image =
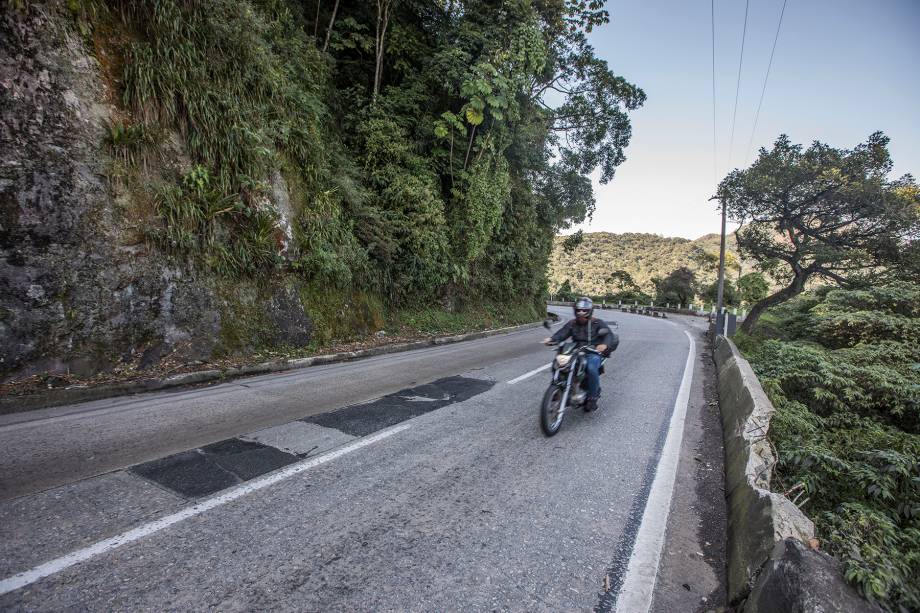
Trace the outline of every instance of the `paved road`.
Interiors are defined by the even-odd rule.
[[[603,314],[620,322],[621,345],[602,380],[604,392],[598,413],[570,415],[558,436],[546,440],[537,426],[537,405],[546,384],[546,370],[509,384],[548,362],[552,353],[538,345],[542,329],[360,361],[251,378],[206,388],[111,400],[4,417],[0,429],[3,502],[0,506],[0,579],[27,574],[0,585],[0,610],[222,610],[545,610],[610,608],[623,581],[687,364],[689,341],[681,325],[638,316]]]

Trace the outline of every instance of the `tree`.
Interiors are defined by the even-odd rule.
[[[573,234],[566,237],[563,241],[563,250],[567,253],[571,253],[579,246],[583,243],[584,239],[583,230],[579,230]]]
[[[390,9],[394,0],[377,0],[376,5],[377,6],[375,62],[375,70],[372,94],[372,100],[376,101],[379,91],[382,79],[383,72],[384,50],[385,37],[389,23]],[[333,12],[333,20],[335,13]]]
[[[739,296],[742,302],[746,304],[753,304],[763,299],[767,296],[769,289],[769,284],[761,273],[754,272],[743,275],[739,278],[737,283]]]
[[[730,251],[726,251],[725,256],[725,274],[727,279],[729,271],[734,271],[740,280],[742,269],[742,265],[739,257]]]
[[[761,149],[758,159],[746,170],[733,170],[719,185],[717,195],[732,220],[743,225],[735,234],[739,245],[747,256],[765,264],[776,264],[787,285],[756,303],[741,328],[749,333],[765,309],[801,293],[811,278],[824,278],[847,288],[886,273],[896,266],[906,245],[920,235],[918,208],[920,189],[909,174],[895,180],[887,179],[893,165],[887,148],[888,138],[878,131],[852,150],[836,149],[816,141],[807,149],[792,143],[785,134],[779,137],[771,150]]]
[[[738,303],[738,294],[734,284],[727,282],[724,284],[723,299],[724,306],[736,306]],[[717,303],[718,291],[718,282],[716,281],[706,287],[703,293],[704,298],[715,307]]]
[[[556,293],[557,298],[561,301],[572,301],[576,298],[570,282],[567,278],[557,290]]]
[[[327,52],[336,16],[338,9],[339,4],[339,0],[336,0],[334,4],[327,31],[323,47],[322,48],[323,53]],[[319,9],[319,2],[317,5],[317,23],[318,25]],[[315,32],[313,36],[316,36]]]
[[[698,267],[704,270],[718,270],[719,254],[711,252],[697,246],[692,249],[691,259]]]
[[[607,283],[612,286],[616,293],[625,293],[623,292],[637,293],[640,291],[640,287],[635,282],[630,274],[623,270],[617,270],[610,275],[606,280]]]
[[[660,303],[671,303],[684,305],[688,305],[695,295],[695,283],[696,281],[694,273],[687,267],[681,267],[669,273],[664,279],[657,280],[655,284],[656,288],[656,301]]]
[[[336,94],[329,107],[329,126],[342,126],[341,137],[358,163],[355,179],[330,194],[359,196],[352,205],[355,232],[367,245],[372,267],[370,276],[399,289],[388,293],[404,301],[430,293],[458,297],[521,296],[524,287],[528,297],[538,301],[546,290],[545,270],[554,235],[589,218],[596,206],[590,176],[596,170],[608,181],[622,160],[631,135],[628,112],[640,106],[646,97],[642,90],[614,74],[587,43],[586,33],[610,20],[601,0],[542,0],[531,2],[392,0],[339,4],[326,0],[321,11],[322,26],[334,22],[328,46],[328,69]],[[427,266],[435,258],[439,266]]]

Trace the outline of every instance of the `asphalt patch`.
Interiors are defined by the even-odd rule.
[[[237,484],[298,461],[299,457],[259,443],[234,439],[228,439],[201,448],[176,454],[132,467],[131,472],[187,498],[195,498],[209,495]]]
[[[129,471],[187,498],[195,498],[211,494],[241,482],[239,478],[220,466],[211,458],[196,449],[179,453],[132,467]]]
[[[458,402],[462,402],[491,389],[496,382],[481,379],[453,376],[415,387],[406,389],[370,402],[347,407],[331,412],[309,417],[301,421],[336,429],[356,437],[365,436],[412,418]]]
[[[219,466],[243,480],[248,480],[298,461],[300,457],[260,443],[233,438],[206,446],[201,449],[204,454],[212,458]]]
[[[189,499],[206,496],[298,461],[302,457],[255,441],[233,438],[131,467],[128,471]],[[457,402],[465,401],[492,388],[494,381],[454,376],[400,391],[374,401],[307,418],[300,421],[338,430],[354,437],[366,436],[380,430]]]

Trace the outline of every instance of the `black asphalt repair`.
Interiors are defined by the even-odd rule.
[[[366,436],[384,428],[390,427],[408,419],[433,411],[454,403],[462,402],[487,391],[494,386],[494,381],[456,376],[438,380],[431,383],[403,390],[368,403],[347,407],[339,410],[310,417],[301,421],[335,429],[353,436]]]
[[[305,457],[287,453],[260,443],[231,438],[196,449],[175,454],[131,467],[129,471],[186,498],[197,498],[210,495],[298,461]],[[491,389],[496,382],[458,376],[454,376],[400,391],[367,403],[351,406],[305,419],[299,421],[336,429],[351,436],[365,436],[415,417],[473,397]]]
[[[266,445],[233,438],[225,440],[202,448],[180,453],[132,467],[130,471],[188,498],[205,496],[298,461],[298,457]]]

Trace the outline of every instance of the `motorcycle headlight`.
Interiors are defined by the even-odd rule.
[[[572,356],[569,354],[560,354],[555,357],[556,366],[559,368],[564,368],[568,365],[571,360]]]

